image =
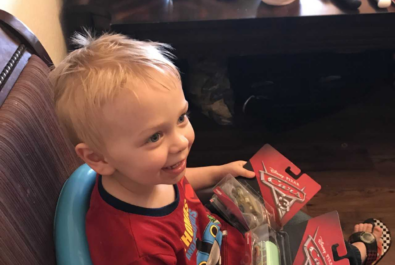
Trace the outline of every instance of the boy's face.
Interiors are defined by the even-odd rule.
[[[143,83],[133,93],[128,91],[117,97],[114,102],[104,107],[104,123],[105,147],[104,156],[108,163],[116,170],[114,174],[140,185],[175,184],[185,175],[186,160],[194,140],[194,132],[187,116],[188,105],[183,93],[180,82],[177,83],[169,86],[170,90],[158,87],[147,87],[148,85]]]

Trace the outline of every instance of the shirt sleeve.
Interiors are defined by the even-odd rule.
[[[144,256],[137,260],[132,263],[128,264],[129,265],[175,265],[177,264],[177,260],[175,256],[169,255],[147,255],[149,256]]]

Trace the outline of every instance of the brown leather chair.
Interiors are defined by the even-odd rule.
[[[50,70],[51,60],[43,47],[34,35],[28,28],[10,14],[0,10],[0,164],[0,264],[25,265],[35,265],[56,264],[53,234],[53,224],[55,209],[59,194],[64,182],[81,163],[76,156],[72,146],[62,133],[55,115],[52,97],[52,91],[47,76]]]

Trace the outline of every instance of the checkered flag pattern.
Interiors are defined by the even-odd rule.
[[[381,228],[383,232],[382,236],[383,246],[383,254],[385,254],[389,249],[391,245],[391,237],[390,232],[388,228],[384,223],[377,219],[373,219],[374,221],[374,225],[379,227]]]

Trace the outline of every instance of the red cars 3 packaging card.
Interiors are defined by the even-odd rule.
[[[338,214],[337,212],[330,212],[293,226],[286,226],[284,229],[289,236],[293,262],[293,265],[313,265],[317,264],[326,265],[349,265],[348,259],[342,259],[335,262],[332,250],[332,246],[337,245],[337,252],[340,257],[345,256],[347,252],[344,241]]]
[[[276,222],[279,227],[283,227],[316,193],[320,190],[321,186],[310,177],[304,173],[290,161],[271,146],[266,144],[252,157],[245,167],[254,171],[256,175],[256,179],[248,179],[238,178],[240,182],[246,185],[262,198],[267,209],[273,209]]]

